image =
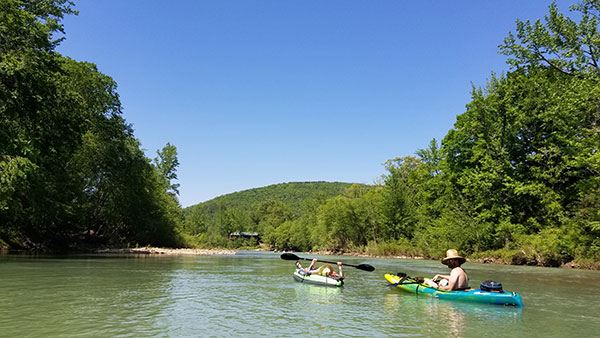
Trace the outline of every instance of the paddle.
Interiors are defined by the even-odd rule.
[[[372,266],[368,264],[363,264],[355,265],[344,263],[341,265],[347,266],[354,267],[361,270],[368,271],[370,272],[375,270],[376,269]],[[299,257],[294,254],[290,253],[282,253],[280,257],[285,260],[305,260],[312,261],[312,259]],[[336,262],[320,260],[321,262],[328,263],[337,264]]]

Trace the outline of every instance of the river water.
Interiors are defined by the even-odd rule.
[[[412,276],[432,276],[437,273],[447,273],[448,269],[438,261],[319,256],[318,258],[355,264],[367,263],[376,267],[375,272],[366,272],[349,267],[345,269],[346,280],[344,288],[329,288],[298,283],[293,280],[294,261],[282,261],[276,253],[241,252],[230,256],[152,256],[82,255],[65,257],[10,255],[0,256],[0,337],[197,337],[260,336],[281,337],[314,335],[395,337],[410,336],[437,337],[597,337],[600,333],[600,293],[596,290],[600,280],[600,271],[593,271],[467,263],[463,266],[469,274],[472,286],[477,286],[483,280],[490,279],[502,282],[505,290],[516,291],[523,296],[524,308],[458,303],[409,294],[387,287],[382,274],[404,272]]]

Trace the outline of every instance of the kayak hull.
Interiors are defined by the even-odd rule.
[[[428,286],[428,285],[420,283],[417,284],[409,280],[399,283],[401,278],[397,276],[389,274],[385,274],[385,279],[395,287],[407,292],[419,295],[429,295],[436,298],[464,302],[490,304],[501,305],[508,305],[522,307],[523,303],[520,295],[516,293],[507,291],[501,292],[491,292],[478,289],[471,289],[467,291],[450,291],[440,290]]]
[[[293,275],[294,279],[298,282],[308,284],[325,286],[332,287],[339,287],[343,286],[343,280],[340,280],[330,277],[323,276],[315,274],[307,274],[302,270],[296,270]]]

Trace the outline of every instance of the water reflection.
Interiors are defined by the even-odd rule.
[[[486,304],[473,304],[441,300],[428,296],[419,296],[392,289],[385,295],[384,306],[387,313],[394,314],[403,320],[402,325],[408,327],[415,326],[432,334],[439,334],[443,332],[445,336],[456,336],[461,337],[467,335],[469,330],[483,330],[491,332],[495,331],[500,332],[509,324],[513,331],[522,323],[522,308],[518,307],[501,306]]]
[[[446,324],[446,335],[458,336],[462,336],[466,325],[465,313],[456,310],[447,304],[441,304],[438,302],[427,302],[421,301],[419,305],[426,305],[421,307],[422,312],[427,318],[431,318],[440,322],[440,324]]]
[[[342,288],[338,287],[330,287],[314,285],[307,284],[296,282],[295,290],[297,299],[305,299],[316,304],[339,304],[341,299],[339,296],[342,292]]]

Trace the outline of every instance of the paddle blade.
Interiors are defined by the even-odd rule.
[[[375,270],[376,269],[372,266],[368,264],[360,264],[356,266],[356,268],[362,270],[371,272]]]
[[[282,253],[280,257],[285,260],[299,260],[302,258],[300,258],[294,254],[290,253]]]

